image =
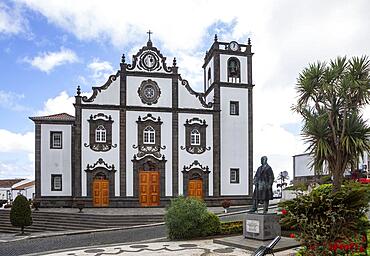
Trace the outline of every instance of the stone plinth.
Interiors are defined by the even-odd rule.
[[[270,240],[275,238],[276,236],[281,235],[281,228],[279,222],[279,217],[275,214],[266,214],[246,213],[243,222],[243,237],[248,238],[259,240]]]

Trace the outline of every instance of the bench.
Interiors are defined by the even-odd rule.
[[[281,237],[282,236],[277,236],[266,246],[264,245],[259,247],[252,255],[253,256],[263,256],[269,254],[270,254],[274,255],[273,251],[273,247],[280,241]]]

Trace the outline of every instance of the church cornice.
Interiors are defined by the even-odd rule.
[[[106,90],[112,83],[113,82],[120,76],[120,71],[117,71],[117,73],[109,76],[108,81],[107,79],[106,83],[101,86],[97,87],[96,86],[92,87],[93,93],[90,97],[84,96],[82,97],[82,101],[85,102],[93,102],[97,96],[102,90]]]
[[[204,93],[196,92],[192,89],[187,80],[183,79],[182,78],[180,74],[179,75],[179,80],[181,81],[181,85],[185,87],[191,95],[193,95],[199,100],[203,107],[208,108],[212,108],[213,106],[213,102],[209,102],[207,103],[205,99],[205,95]]]

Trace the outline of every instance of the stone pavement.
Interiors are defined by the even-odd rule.
[[[213,243],[213,240],[189,240],[187,241],[181,241],[171,242],[167,241],[157,242],[144,241],[140,243],[130,244],[121,244],[89,247],[81,248],[50,252],[40,253],[36,255],[66,256],[80,256],[84,255],[89,256],[112,255],[133,255],[137,256],[146,255],[170,256],[168,255],[185,256],[191,255],[196,256],[209,256],[228,255],[239,256],[251,255],[252,252],[228,246]],[[295,255],[296,251],[295,249],[292,249],[275,253],[276,256],[291,256]]]
[[[0,244],[4,242],[16,241],[31,238],[30,239],[56,236],[84,234],[98,232],[102,232],[112,230],[125,230],[135,228],[135,226],[131,227],[115,228],[85,230],[77,231],[73,230],[69,231],[47,232],[36,232],[28,233],[24,236],[19,236],[13,233],[0,233]],[[108,215],[146,215],[165,214],[165,208],[88,208],[83,210],[85,214]],[[208,207],[208,211],[209,210],[219,215],[221,221],[232,221],[243,220],[243,214],[250,206],[235,206],[230,208],[228,213],[225,214],[223,208],[219,207]],[[76,209],[70,208],[43,208],[39,211],[50,212],[54,212],[75,213]],[[273,212],[277,210],[277,206],[272,204],[269,208],[269,212]],[[165,223],[160,223],[148,225],[142,225],[145,226],[151,226],[162,225]]]

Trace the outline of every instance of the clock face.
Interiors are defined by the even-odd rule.
[[[154,67],[156,64],[156,60],[155,56],[151,53],[150,53],[146,54],[146,55],[143,60],[145,67],[149,68],[149,69]]]
[[[233,51],[235,51],[239,50],[239,46],[237,42],[233,41],[229,43],[229,49]]]

